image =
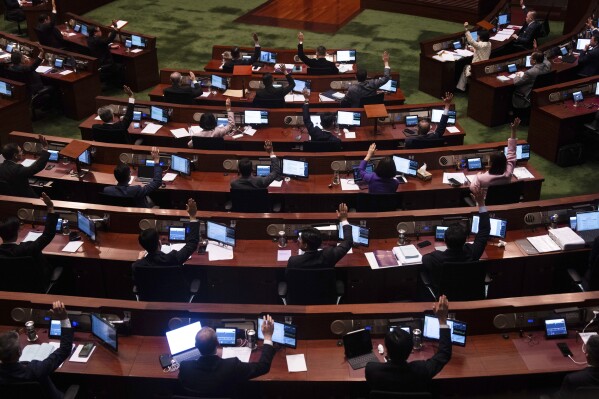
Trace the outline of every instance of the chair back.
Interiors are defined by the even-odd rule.
[[[360,107],[363,107],[364,105],[375,104],[383,104],[384,102],[384,97],[385,93],[378,93],[378,94],[361,98],[359,104]]]
[[[550,71],[550,72],[536,76],[532,89],[537,89],[549,86],[555,84],[556,80],[556,72],[557,71],[554,70]]]
[[[108,194],[99,191],[98,196],[98,202],[103,205],[115,206],[126,207],[138,207],[139,205],[136,198],[132,197],[121,197]]]
[[[0,291],[23,292],[40,293],[45,293],[48,283],[44,278],[43,273],[40,272],[41,265],[36,265],[36,261],[33,257],[27,256],[25,257],[0,257],[0,287]]]
[[[144,301],[173,302],[188,302],[189,298],[189,283],[186,281],[183,268],[179,265],[171,266],[136,266],[133,271],[133,277],[137,290],[139,300]]]
[[[308,152],[336,152],[342,150],[342,143],[339,141],[315,141],[311,140],[303,142],[302,147],[303,151]]]
[[[0,195],[13,195],[13,192],[11,186],[8,182],[1,180],[0,181]]]
[[[23,399],[28,399],[32,398],[41,399],[50,399],[51,397],[47,391],[36,381],[18,381],[20,382],[15,382],[0,384],[0,398]]]
[[[122,130],[99,129],[93,126],[92,127],[92,140],[100,142],[120,144],[130,144],[129,140],[129,136],[127,132]]]
[[[362,192],[358,194],[356,201],[356,212],[379,212],[396,211],[398,207],[398,201],[399,197],[397,193],[373,194]]]
[[[271,207],[270,198],[268,194],[268,189],[264,188],[264,189],[230,189],[232,205],[232,212],[248,212],[252,213],[271,212]]]
[[[419,149],[432,148],[441,147],[445,146],[445,139],[441,138],[431,139],[420,139],[416,138],[411,140],[406,140],[405,149]]]
[[[439,283],[439,291],[436,295],[446,295],[450,301],[461,301],[480,300],[485,299],[485,289],[486,267],[479,261],[467,261],[463,262],[447,262],[443,263]]]
[[[327,67],[323,68],[313,67],[308,67],[307,70],[307,74],[310,75],[329,75],[334,74],[336,73],[330,69],[332,68]]]
[[[288,268],[286,271],[287,293],[286,299],[288,305],[307,305],[330,304],[336,304],[337,297],[335,268],[304,269],[294,268]]]
[[[372,390],[369,395],[369,399],[428,399],[432,398],[432,394],[428,392],[395,392]]]
[[[286,104],[284,98],[269,99],[261,98],[256,96],[253,101],[252,106],[258,108],[285,108]]]
[[[488,189],[487,194],[485,201],[486,205],[502,205],[516,203],[520,202],[520,200],[523,190],[523,182],[516,182],[514,183],[490,186]]]
[[[588,278],[588,284],[589,290],[595,291],[599,290],[599,255],[595,260],[593,264],[590,266]]]
[[[599,386],[587,386],[585,387],[578,387],[574,392],[572,399],[595,399],[599,397]]]
[[[193,136],[192,139],[194,149],[215,150],[225,150],[225,142],[223,137],[207,137]]]
[[[194,99],[190,93],[177,93],[166,91],[164,94],[163,102],[170,103],[187,105],[191,105],[194,103]]]

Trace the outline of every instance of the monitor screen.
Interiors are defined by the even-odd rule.
[[[571,216],[569,220],[570,224],[570,228],[575,231],[577,230],[577,217],[575,216]]]
[[[202,328],[200,321],[194,323],[172,330],[166,332],[166,336],[171,354],[174,355],[187,351],[195,347],[195,339],[197,334]]]
[[[557,318],[555,319],[549,319],[545,320],[545,328],[546,338],[564,338],[568,336],[567,326],[565,318]]]
[[[590,39],[578,39],[577,42],[576,49],[579,50],[585,50],[586,46],[590,44]]]
[[[596,86],[595,95],[599,96],[599,83],[597,83]]]
[[[490,223],[491,229],[490,236],[504,239],[506,234],[507,228],[507,220],[498,219],[490,218]],[[477,215],[473,216],[471,231],[472,233],[476,234],[478,233],[479,223],[480,217]]]
[[[336,61],[339,62],[355,62],[356,60],[356,50],[337,50],[336,55]]]
[[[307,178],[309,174],[308,167],[308,162],[292,160],[288,159],[282,159],[282,173],[287,176],[291,176]]]
[[[322,129],[321,121],[321,117],[318,115],[310,115],[310,119],[314,126],[316,126]]]
[[[140,111],[134,111],[133,114],[133,121],[141,121],[142,116],[142,112]]]
[[[102,342],[114,351],[118,351],[118,336],[116,328],[96,314],[92,313],[91,316],[91,324],[92,334]]]
[[[8,43],[6,46],[6,52],[11,54],[14,49],[16,45],[17,44],[12,43]]]
[[[585,212],[577,213],[576,218],[576,224],[577,228],[576,231],[583,231],[594,230],[599,229],[599,211],[593,211],[591,212]]]
[[[78,161],[83,164],[90,165],[91,165],[91,153],[89,149],[87,149],[78,157]]]
[[[82,24],[81,27],[81,34],[83,34],[85,36],[89,36],[88,29],[87,25]]]
[[[218,117],[217,120],[217,126],[227,126],[228,124],[228,118],[222,117]]]
[[[448,226],[436,226],[435,235],[435,239],[439,241],[444,241],[445,233],[448,228]]]
[[[265,63],[271,64],[275,64],[276,60],[277,54],[273,52],[263,51],[261,51],[259,61]]]
[[[185,241],[186,239],[186,228],[184,227],[179,227],[169,226],[169,241]]]
[[[516,154],[517,160],[529,160],[530,158],[530,144],[518,144],[516,148]],[[507,157],[508,152],[508,146],[504,147],[504,153]]]
[[[125,47],[127,48],[131,48],[132,46],[132,41],[130,39],[126,39],[125,42]]]
[[[94,242],[96,238],[96,227],[94,222],[80,211],[77,211],[77,223],[78,229],[89,237]]]
[[[384,91],[392,93],[396,93],[397,91],[397,81],[389,79],[391,80],[388,81],[382,86],[379,87],[379,89]]]
[[[224,346],[229,346],[236,345],[236,328],[216,328],[216,335],[219,345]]]
[[[475,41],[479,40],[478,39],[478,33],[477,31],[474,31],[470,32],[472,40]]]
[[[576,91],[578,92],[574,92],[572,96],[574,101],[577,102],[583,101],[583,95],[581,91]]]
[[[268,111],[256,110],[244,110],[244,119],[246,124],[255,125],[268,125]]]
[[[453,44],[454,49],[460,49],[462,48],[462,44],[461,41],[455,41],[451,44]]]
[[[444,112],[444,110],[442,109],[432,109],[431,112],[431,123],[439,123]]]
[[[269,165],[257,165],[256,170],[256,175],[262,177],[267,176],[270,174],[271,166]]]
[[[131,38],[131,42],[132,46],[143,47],[145,47],[145,40],[143,37],[136,35],[132,35]]]
[[[75,32],[80,32],[81,28],[81,25],[79,24],[75,24],[74,29]]]
[[[354,243],[363,246],[369,246],[369,230],[368,228],[355,225],[350,225],[352,229],[352,238]],[[339,228],[339,239],[344,241],[344,234],[343,227],[340,223]]]
[[[226,78],[216,75],[211,75],[211,86],[217,88],[221,90],[226,90],[227,87],[227,83]]]
[[[508,72],[513,73],[517,72],[517,68],[516,64],[508,64],[507,66]]]
[[[467,324],[464,322],[448,319],[447,324],[450,329],[451,340],[452,344],[460,346],[466,346],[467,330]],[[436,316],[425,315],[423,330],[422,334],[424,338],[435,340],[439,340],[439,322]]]
[[[417,161],[411,160],[394,155],[393,158],[395,165],[397,173],[400,173],[404,175],[413,176],[417,176],[418,163]]]
[[[167,123],[168,121],[168,115],[167,110],[164,109],[159,107],[154,106],[150,106],[150,118],[155,121],[163,123]]]
[[[360,169],[359,166],[354,166],[353,169],[354,182],[358,183],[358,182],[362,181],[362,177],[360,173]],[[366,164],[365,172],[368,173],[373,173],[374,171],[374,164],[370,162]]]
[[[307,80],[305,80],[295,79],[295,86],[293,89],[293,91],[298,93],[302,93],[303,90],[306,89],[310,90],[311,86],[311,81]]]
[[[360,120],[361,116],[360,112],[356,112],[338,111],[337,118],[337,122],[339,125],[354,126],[360,126]]]
[[[525,65],[527,68],[531,68],[532,66],[531,61],[531,57],[529,54],[527,57],[526,55]]]
[[[11,96],[12,94],[12,86],[9,84],[5,82],[0,81],[0,94],[4,95],[5,96]]]
[[[48,150],[48,151],[50,154],[49,161],[54,162],[58,162],[59,158],[59,151],[53,150]]]
[[[274,331],[272,337],[272,341],[281,345],[293,348],[296,348],[297,344],[297,327],[291,324],[276,322],[274,322]],[[258,334],[258,339],[264,340],[264,336],[262,332],[262,325],[264,320],[262,318],[258,318],[258,326],[257,330]]]
[[[64,60],[60,58],[56,58],[54,64],[55,67],[58,68],[62,68],[63,66]]]
[[[411,328],[408,326],[389,326],[388,328],[389,332],[392,332],[396,330],[396,329],[400,329],[408,333],[409,334],[411,334]]]
[[[456,121],[457,111],[453,110],[449,110],[448,113],[448,119],[447,123],[452,125],[456,123]]]
[[[565,47],[560,47],[560,51],[563,56],[567,55],[568,53],[568,49]]]
[[[223,224],[207,221],[206,235],[208,239],[227,245],[231,246],[235,246],[236,242],[235,237],[235,229],[227,226]]]
[[[419,120],[417,115],[407,115],[405,118],[405,125],[409,127],[417,125]]]
[[[509,14],[502,14],[498,16],[498,25],[507,25],[510,21]]]
[[[62,334],[62,331],[61,324],[60,320],[50,320],[50,327],[48,330],[48,334],[49,338],[60,338]]]
[[[467,167],[469,171],[473,171],[480,170],[484,167],[483,166],[482,158],[478,157],[476,158],[468,158],[467,161]]]
[[[190,175],[191,171],[191,163],[189,159],[175,155],[171,155],[171,169],[176,172],[178,172],[185,175]]]

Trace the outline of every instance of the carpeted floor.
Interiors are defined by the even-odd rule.
[[[282,28],[234,24],[233,20],[259,5],[264,0],[228,0],[225,6],[221,1],[209,0],[179,0],[175,2],[163,0],[117,0],[90,13],[88,17],[105,24],[115,17],[129,21],[127,29],[158,36],[159,67],[202,68],[210,57],[212,44],[252,45],[251,32],[258,31],[262,46],[292,48],[296,46],[296,31]],[[397,14],[368,10],[363,12],[334,35],[305,33],[305,43],[307,47],[314,47],[320,44],[333,48],[354,48],[358,50],[360,64],[371,70],[382,71],[381,52],[386,50],[390,51],[392,70],[399,70],[401,77],[401,88],[411,104],[435,101],[432,97],[418,90],[419,42],[425,39],[460,31],[461,24]],[[596,155],[582,166],[562,168],[533,155],[531,162],[545,177],[541,198],[548,198],[596,192],[599,185],[599,176],[596,172],[599,161]],[[456,94],[456,104],[460,124],[466,129],[466,144],[507,140],[509,127],[488,128],[465,116],[467,111],[467,94]],[[71,137],[79,137],[78,122],[61,117],[49,117],[34,124],[34,132]],[[553,22],[551,26],[552,36],[562,31],[562,24]],[[0,29],[7,31],[15,30],[14,25],[1,20]],[[147,92],[137,93],[138,99],[147,99]],[[519,134],[520,138],[527,138],[526,127]],[[106,95],[121,95],[119,91],[111,91]]]

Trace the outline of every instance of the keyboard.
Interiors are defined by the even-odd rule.
[[[565,55],[567,56],[562,56],[562,61],[566,63],[572,63],[576,62],[577,59],[578,58],[573,55]]]
[[[152,181],[153,179],[154,178],[142,177],[136,177],[136,179],[134,180],[144,183],[148,183]]]
[[[587,246],[591,245],[596,237],[599,236],[599,229],[593,229],[595,230],[578,231],[576,232],[580,237],[584,239],[585,243]]]
[[[412,136],[417,135],[417,132],[415,130],[406,128],[403,132],[404,132],[404,134],[408,136]]]
[[[195,349],[194,350],[190,350],[187,352],[181,353],[172,357],[180,364],[184,361],[189,360],[195,360],[199,358],[200,354],[199,350]]]
[[[370,362],[376,362],[378,363],[379,361],[376,355],[372,351],[368,353],[363,355],[362,355],[349,359],[348,360],[349,363],[354,370],[366,367],[366,364]]]

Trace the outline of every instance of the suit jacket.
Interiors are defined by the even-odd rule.
[[[235,65],[251,65],[257,62],[260,57],[261,51],[261,46],[255,46],[254,53],[250,59],[244,59],[242,58],[229,60],[224,63],[222,68],[223,72],[232,73]]]
[[[491,53],[492,49],[492,45],[490,42],[478,41],[473,40],[472,36],[469,30],[465,30],[465,36],[468,43],[470,45],[475,49],[473,57],[472,63],[487,60],[490,58]]]
[[[146,196],[160,187],[162,183],[162,168],[158,165],[154,165],[154,176],[152,181],[148,184],[141,186],[137,185],[135,186],[123,185],[119,185],[106,187],[102,190],[106,194],[118,197],[136,198],[136,206],[148,208],[149,206]]]
[[[230,185],[231,189],[249,189],[247,190],[267,188],[273,181],[281,175],[281,161],[276,157],[271,157],[271,173],[267,176],[259,177],[261,176],[251,176],[247,178],[241,177],[235,180],[231,181]]]
[[[333,62],[326,60],[326,58],[308,58],[304,53],[303,44],[298,44],[298,55],[302,62],[308,66],[308,68],[313,68],[312,73],[320,75],[330,75],[339,74],[339,71],[337,67]]]
[[[577,388],[584,387],[599,387],[599,367],[588,367],[582,370],[568,374],[564,377],[560,390],[557,395],[559,399],[566,399],[573,398]],[[584,397],[589,399],[597,397],[592,394],[590,396]],[[583,396],[577,396],[577,398],[583,398]]]
[[[269,372],[275,351],[272,345],[263,345],[261,357],[258,362],[243,363],[237,358],[223,359],[216,355],[201,356],[199,359],[191,361],[183,361],[180,366],[179,373],[179,381],[186,390],[205,397],[210,397],[233,396],[238,385]]]
[[[578,59],[579,73],[581,75],[587,76],[591,76],[599,74],[599,46],[598,46],[588,51],[582,51]]]
[[[429,148],[435,146],[434,142],[428,145],[428,141],[442,138],[445,132],[447,124],[449,117],[448,115],[442,115],[441,119],[437,127],[434,131],[430,132],[426,135],[419,135],[411,137],[406,138],[405,143],[405,148],[408,149],[413,148],[417,145],[417,141],[420,144],[421,148]]]
[[[490,235],[490,220],[488,212],[483,212],[478,214],[480,216],[478,232],[472,244],[466,244],[461,248],[457,250],[446,249],[445,251],[441,251],[437,250],[423,256],[423,270],[428,276],[434,289],[438,292],[442,268],[444,262],[475,261],[479,260],[483,253]]]
[[[37,71],[36,73],[36,68],[44,61],[37,56],[32,64],[28,65],[22,64],[9,66],[9,71],[10,71],[22,74],[24,79],[24,83],[27,85],[30,95],[34,95],[38,93],[44,86],[41,77]]]
[[[192,100],[196,97],[200,96],[203,92],[200,83],[196,83],[192,86],[175,86],[173,85],[164,89],[163,93],[165,97],[169,94],[173,94],[177,95],[178,94],[182,95],[187,94],[190,100]]]
[[[5,7],[5,11],[8,18],[13,19],[20,21],[24,21],[26,17],[22,8],[18,0],[4,0]]]
[[[5,160],[0,166],[0,180],[7,182],[10,187],[12,195],[16,196],[34,198],[38,198],[38,196],[30,185],[28,179],[44,169],[51,154],[47,151],[42,151],[38,159],[30,166],[26,167],[9,160]]]
[[[551,63],[549,60],[545,60],[540,64],[536,64],[525,72],[522,76],[516,76],[513,83],[515,87],[513,96],[512,97],[512,104],[514,108],[529,108],[531,103],[524,100],[529,98],[535,81],[537,76],[551,72]]]
[[[286,77],[288,83],[287,87],[276,88],[272,85],[267,86],[263,89],[258,90],[255,95],[253,102],[253,107],[285,107],[285,102],[284,98],[287,94],[291,92],[295,86],[294,80],[291,74],[287,74]]]
[[[288,261],[287,268],[315,269],[322,268],[331,268],[335,266],[338,261],[342,259],[351,248],[353,243],[352,229],[350,225],[346,223],[343,227],[344,240],[339,245],[332,247],[327,247],[321,250],[317,250],[313,251],[309,250],[301,255],[291,256]]]
[[[133,119],[134,103],[129,102],[123,119],[113,123],[94,124],[92,127],[92,137],[94,141],[98,141],[111,143],[130,144],[132,140],[128,132],[128,129]]]
[[[92,33],[90,31],[90,35],[87,39],[87,44],[90,50],[90,55],[95,58],[98,58],[100,67],[113,64],[114,60],[111,52],[109,46],[116,38],[117,32],[112,30],[107,38],[101,37],[91,36]]]
[[[54,385],[49,376],[71,355],[73,340],[73,332],[72,328],[63,328],[60,343],[60,347],[56,350],[46,359],[42,361],[21,362],[4,364],[0,362],[0,383],[38,381],[46,391],[51,399],[63,399],[63,394]]]
[[[533,40],[537,38],[538,32],[541,27],[541,22],[534,20],[529,24],[525,22],[521,29],[520,29],[518,33],[518,38],[513,42],[516,46],[525,48],[526,49],[533,49]],[[526,15],[528,12],[527,8],[523,8],[524,15]]]
[[[378,390],[396,392],[419,392],[430,391],[432,378],[442,370],[444,365],[448,363],[452,355],[452,348],[449,328],[440,328],[440,337],[438,351],[433,357],[427,360],[420,360],[409,362],[404,361],[398,362],[392,360],[386,363],[377,363],[371,362],[366,365],[365,374],[366,379],[372,390]]]
[[[61,48],[65,46],[64,40],[60,31],[55,27],[56,19],[56,13],[51,13],[49,23],[41,23],[37,25],[36,30],[40,44],[51,47],[56,48]]]
[[[304,125],[308,131],[309,134],[312,141],[341,142],[340,138],[336,136],[329,131],[323,130],[319,127],[314,125],[310,119],[309,104],[304,103],[303,108],[303,119]]]
[[[390,78],[390,68],[384,68],[384,76],[376,79],[370,79],[350,86],[345,96],[342,100],[340,104],[341,107],[347,107],[356,108],[360,107],[360,100],[365,97],[376,95],[378,88],[382,86],[388,82]]]
[[[369,193],[373,194],[377,194],[392,193],[396,192],[399,184],[399,182],[395,177],[391,178],[382,178],[378,176],[375,172],[366,172],[367,161],[361,160],[359,167],[359,173],[363,180],[368,183]]]
[[[174,250],[166,254],[159,250],[153,253],[147,255],[142,259],[140,259],[133,263],[132,268],[133,272],[133,276],[135,276],[135,270],[137,266],[173,266],[182,265],[191,256],[198,246],[199,240],[199,222],[198,221],[190,223],[190,232],[185,245],[182,249],[178,251]]]

